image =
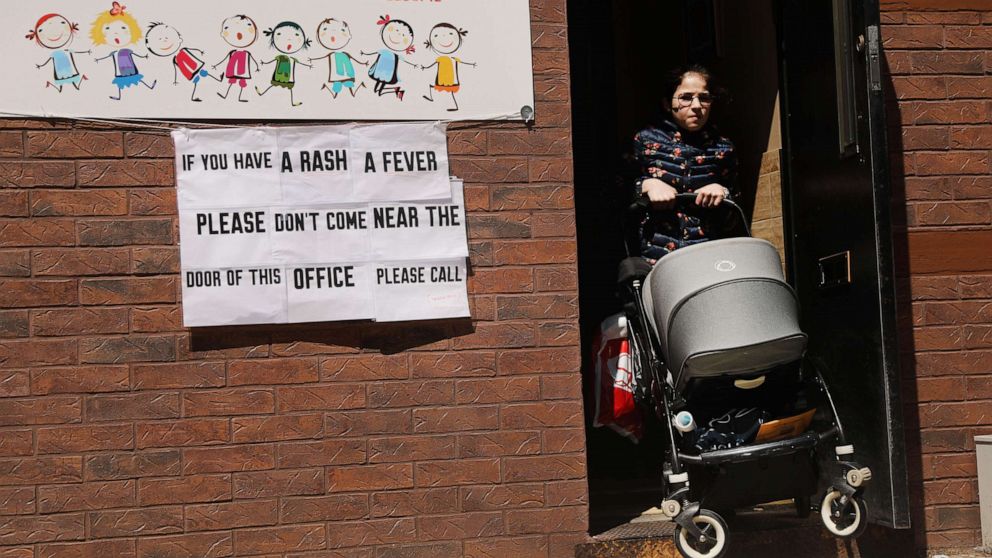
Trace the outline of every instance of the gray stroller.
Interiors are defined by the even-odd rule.
[[[620,265],[619,281],[625,304],[634,371],[644,389],[639,401],[653,409],[671,440],[666,444],[665,497],[660,510],[676,524],[675,545],[686,558],[720,558],[728,551],[729,527],[719,512],[791,498],[801,518],[811,513],[811,497],[826,486],[818,509],[825,527],[837,537],[850,538],[860,535],[867,525],[867,510],[862,495],[872,471],[853,461],[854,446],[848,444],[824,379],[805,353],[807,337],[799,328],[797,297],[784,278],[779,254],[768,241],[751,238],[741,209],[727,200],[718,208],[701,210],[713,240],[673,251],[652,266],[636,254],[640,239],[628,236],[628,257]],[[832,441],[832,473],[821,479],[817,456]],[[643,198],[630,208],[627,230],[650,209]],[[679,194],[676,204],[688,209],[696,195]],[[793,420],[804,415],[807,422]]]

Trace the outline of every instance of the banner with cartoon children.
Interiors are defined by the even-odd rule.
[[[287,120],[460,120],[527,119],[533,116],[534,99],[529,8],[527,0],[453,0],[413,2],[386,0],[297,0],[286,2],[231,0],[153,2],[149,0],[44,0],[10,3],[0,23],[5,52],[17,81],[0,90],[0,116],[23,116],[91,118]]]

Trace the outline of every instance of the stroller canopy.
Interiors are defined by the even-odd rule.
[[[726,375],[749,375],[797,360],[804,354],[807,338],[798,326],[798,302],[794,292],[784,279],[781,261],[775,248],[767,241],[751,238],[732,238],[701,243],[672,252],[661,259],[647,277],[643,297],[649,323],[659,339],[663,357],[679,388],[692,378]]]

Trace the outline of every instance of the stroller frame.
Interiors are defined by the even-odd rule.
[[[830,475],[829,487],[819,505],[821,520],[830,533],[841,538],[858,537],[867,526],[867,509],[862,495],[871,476],[871,470],[854,461],[854,446],[848,443],[831,395],[819,367],[808,356],[802,359],[799,372],[804,386],[821,400],[829,411],[830,426],[820,431],[811,429],[798,436],[782,440],[711,451],[694,455],[680,451],[674,421],[674,410],[685,403],[678,392],[662,356],[660,341],[647,319],[648,311],[642,297],[644,280],[653,267],[632,251],[632,242],[627,242],[628,256],[621,265],[619,282],[623,298],[634,371],[650,381],[648,396],[654,413],[666,426],[667,438],[664,499],[660,507],[662,513],[676,524],[675,545],[686,558],[720,558],[728,551],[729,529],[725,520],[717,512],[702,508],[703,498],[694,496],[690,490],[690,466],[726,468],[737,465],[806,453],[811,461],[816,449],[834,440],[835,471]],[[742,209],[726,199],[720,208],[732,212],[737,220],[737,233],[728,236],[750,236]],[[650,207],[646,198],[642,197],[629,208],[626,227],[629,233],[632,222],[643,218]],[[794,495],[799,517],[807,517],[811,510],[809,495]],[[695,194],[678,194],[675,204],[684,205],[696,199]]]

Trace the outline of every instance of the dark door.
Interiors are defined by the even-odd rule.
[[[875,476],[866,494],[872,521],[897,528],[909,527],[909,509],[901,406],[899,399],[889,202],[890,197],[880,64],[879,11],[877,0],[781,0],[780,37],[785,144],[784,187],[788,266],[801,300],[804,330],[810,335],[809,355],[821,363],[850,442],[855,445],[857,460],[871,467]]]

